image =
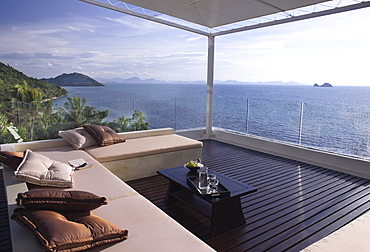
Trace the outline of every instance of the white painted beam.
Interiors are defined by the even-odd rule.
[[[78,0],[80,1],[95,5],[101,7],[119,12],[126,14],[144,19],[151,21],[169,26],[187,31],[195,33],[206,36],[210,35],[208,34],[210,33],[206,32],[186,26],[172,22],[157,18],[140,13],[126,9],[109,4],[105,3],[95,0]]]
[[[207,91],[206,118],[206,136],[208,137],[212,134],[213,120],[213,99],[214,93],[213,95],[214,87],[214,55],[215,37],[213,36],[209,36],[208,39],[208,53],[207,74]]]

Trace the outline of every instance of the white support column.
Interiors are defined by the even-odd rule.
[[[207,89],[206,120],[206,128],[205,137],[210,138],[208,137],[212,134],[213,120],[213,92],[214,86],[213,88],[214,80],[214,47],[215,37],[213,36],[208,36],[208,53],[207,74]]]

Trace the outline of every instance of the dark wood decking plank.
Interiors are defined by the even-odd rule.
[[[9,225],[8,210],[7,205],[6,194],[4,186],[3,173],[2,166],[0,166],[0,218],[0,251],[5,252],[10,252],[12,251],[11,240],[10,236]]]
[[[180,203],[169,205],[162,202],[158,206],[200,238],[204,240],[218,251],[243,251],[251,249],[258,251],[278,248],[284,250],[297,251],[320,239],[349,221],[365,212],[369,200],[366,194],[356,194],[356,189],[361,187],[370,188],[367,180],[334,171],[292,160],[221,143],[207,140],[204,144],[203,153],[203,163],[212,169],[216,171],[253,186],[258,189],[257,193],[244,196],[240,199],[247,224],[228,233],[213,238],[208,235],[210,222],[207,218]],[[351,209],[348,215],[339,210],[337,215],[328,213],[336,206],[327,207],[335,201],[341,199],[338,203],[341,207],[342,202],[350,201],[346,210]],[[362,195],[364,205],[356,205],[355,201],[351,200],[359,197]],[[162,192],[164,196],[168,184],[162,183],[165,188]],[[311,226],[306,226],[305,222],[312,222]],[[308,238],[301,235],[309,233]],[[323,210],[326,215],[319,215]],[[339,218],[339,214],[344,215]],[[351,197],[350,192],[354,193]],[[320,227],[319,231],[316,227]]]
[[[313,204],[309,207],[303,208],[304,211],[296,210],[287,215],[282,214],[279,218],[274,219],[270,222],[265,223],[263,227],[257,227],[251,223],[250,228],[254,231],[248,236],[249,242],[245,238],[247,237],[241,237],[240,240],[244,240],[243,244],[238,244],[237,250],[260,251],[264,251],[269,249],[284,240],[287,239],[286,236],[293,236],[295,242],[301,239],[305,239],[307,235],[308,237],[310,225],[315,225],[312,229],[320,229],[320,225],[327,225],[326,218],[334,212],[337,206],[341,206],[345,203],[345,198],[349,196],[346,189],[343,194],[338,198],[343,198],[344,200],[337,204],[333,203],[333,198],[328,195],[325,202],[319,202],[322,204]],[[291,244],[285,243],[285,248],[291,246]],[[266,236],[270,237],[268,242],[266,242]],[[229,247],[226,243],[225,247]],[[282,251],[278,249],[274,251]],[[358,197],[356,195],[352,197]],[[299,235],[300,233],[303,237]],[[350,206],[354,207],[355,205]]]
[[[206,139],[203,150],[203,161],[207,166],[216,171],[258,188],[258,192],[241,197],[242,208],[247,224],[220,236],[210,237],[210,220],[203,215],[180,202],[169,204],[162,202],[168,186],[168,181],[160,175],[128,182],[136,190],[185,227],[218,251],[299,251],[368,211],[370,207],[370,181],[349,175],[296,161]],[[0,240],[0,251],[11,251],[11,246],[8,223],[7,206],[1,176],[0,178]]]

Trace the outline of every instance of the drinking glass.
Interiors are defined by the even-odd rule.
[[[209,174],[208,177],[208,184],[207,189],[208,193],[216,193],[218,189],[219,180],[218,182],[217,178],[215,174]]]
[[[210,180],[215,180],[217,178],[216,174],[209,173],[207,177],[208,182]]]
[[[198,171],[199,175],[199,181],[198,188],[202,190],[207,189],[207,186],[208,182],[207,184],[208,172],[208,168],[204,166],[205,167],[201,167]]]

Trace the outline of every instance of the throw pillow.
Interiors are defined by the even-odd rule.
[[[29,209],[41,209],[59,211],[90,211],[108,203],[106,198],[98,196],[92,193],[84,191],[66,191],[59,189],[37,189],[22,193],[18,193],[16,201],[19,206],[23,206]]]
[[[123,230],[108,221],[89,212],[56,212],[47,210],[35,209],[28,209],[16,208],[10,219],[14,220],[24,228],[29,231],[35,236],[37,244],[45,251],[79,251],[88,249],[98,245],[125,240],[128,238],[128,230]]]
[[[117,143],[125,142],[125,140],[120,137],[116,132],[107,126],[93,125],[83,125],[83,128],[87,130],[100,144],[100,146],[104,146],[111,145]]]
[[[29,183],[44,186],[67,187],[72,187],[73,185],[72,177],[73,169],[70,165],[53,160],[45,156],[31,151],[32,150],[27,149],[23,160],[14,173],[14,178],[25,181]]]
[[[23,152],[2,151],[0,151],[0,162],[5,164],[13,168],[17,168],[19,166],[23,159],[24,154],[23,153]]]
[[[99,144],[91,134],[84,129],[84,128],[81,127],[79,128],[63,131],[59,131],[58,134],[60,136],[67,141],[76,149],[84,149],[90,146],[99,145]]]

